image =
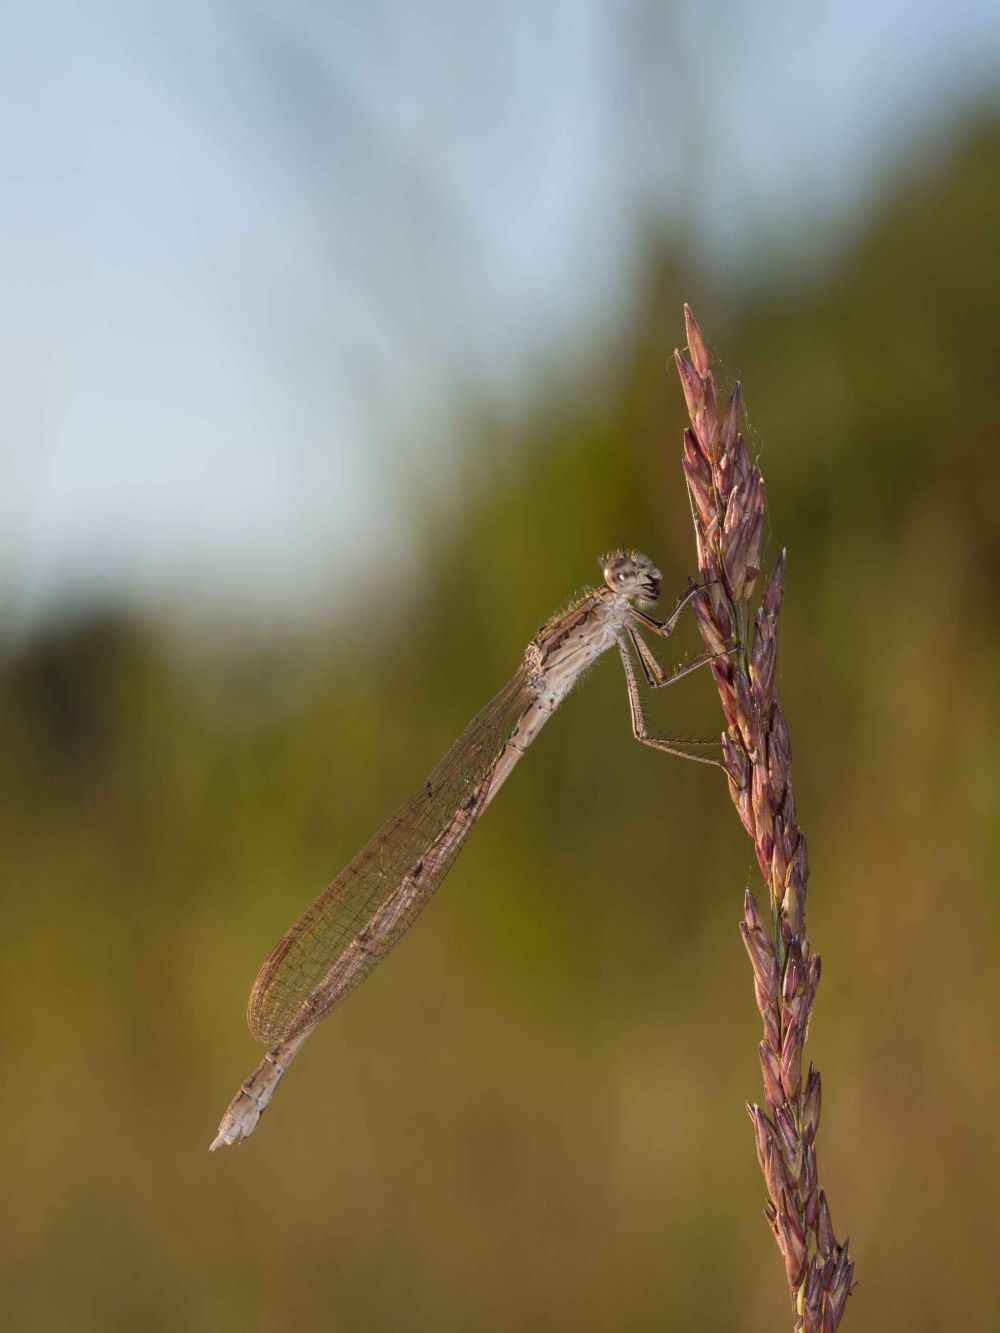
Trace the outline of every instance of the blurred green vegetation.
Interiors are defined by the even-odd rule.
[[[760,1214],[763,1196],[743,1101],[759,1097],[756,1010],[735,923],[753,859],[717,775],[635,746],[618,664],[607,659],[563,708],[485,819],[432,908],[386,966],[314,1037],[249,1146],[208,1156],[218,1116],[259,1053],[243,1027],[242,1000],[274,939],[436,760],[467,718],[509,674],[536,625],[597,573],[595,557],[624,537],[660,560],[668,590],[680,590],[694,558],[678,459],[683,403],[668,363],[688,298],[729,373],[741,375],[769,495],[773,541],[790,549],[779,688],[791,726],[799,807],[812,851],[811,935],[825,963],[808,1050],[825,1077],[819,1163],[839,1234],[850,1233],[861,1283],[844,1327],[915,1330],[1000,1327],[996,1021],[1000,1001],[998,720],[1000,555],[1000,130],[987,125],[950,156],[888,189],[868,229],[808,291],[767,284],[750,300],[706,290],[676,254],[652,255],[633,345],[613,348],[587,384],[519,420],[479,419],[454,516],[423,529],[421,594],[403,608],[372,569],[381,604],[314,637],[214,653],[159,627],[107,618],[64,626],[5,661],[0,682],[3,848],[3,1326],[13,1329],[768,1330],[786,1326],[781,1266]],[[710,682],[695,676],[651,705],[663,731],[706,736],[719,725]]]

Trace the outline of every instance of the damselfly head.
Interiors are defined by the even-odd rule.
[[[636,551],[622,552],[611,555],[604,564],[603,575],[608,586],[615,594],[651,603],[655,602],[660,595],[662,580],[660,572],[648,557]]]

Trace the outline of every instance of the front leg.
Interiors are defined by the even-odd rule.
[[[689,582],[689,587],[677,602],[673,610],[665,621],[660,621],[632,606],[629,607],[629,614],[636,622],[648,630],[663,637],[669,637],[674,631],[684,609],[701,586]]]

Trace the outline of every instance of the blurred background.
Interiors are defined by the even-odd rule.
[[[1000,9],[987,3],[846,1],[827,12],[764,0],[508,4],[84,3],[9,9],[0,50],[0,634],[3,1099],[0,1104],[3,1323],[14,1330],[716,1330],[785,1328],[789,1310],[743,1102],[759,1097],[758,1020],[736,925],[754,859],[717,774],[635,746],[618,662],[604,660],[551,723],[478,829],[434,904],[386,965],[313,1037],[248,1146],[207,1154],[225,1104],[260,1056],[244,1025],[244,997],[271,944],[430,768],[471,715],[506,679],[538,624],[599,574],[597,557],[624,538],[657,558],[671,599],[695,564],[679,459],[684,406],[670,359],[691,302],[727,381],[744,380],[748,439],[769,486],[771,554],[790,550],[779,687],[792,732],[799,810],[812,847],[811,936],[825,963],[807,1050],[825,1078],[819,1164],[839,1236],[850,1234],[861,1280],[843,1327],[912,1331],[1000,1327],[995,1269],[1000,968],[997,679],[1000,672]],[[720,725],[711,683],[697,674],[649,705],[664,734],[710,737]],[[668,666],[696,647],[691,625],[661,655]]]

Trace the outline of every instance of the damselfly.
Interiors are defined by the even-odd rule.
[[[519,669],[493,700],[475,717],[419,791],[392,816],[275,946],[260,970],[248,1002],[250,1032],[269,1047],[262,1061],[242,1086],[225,1113],[211,1149],[250,1137],[286,1068],[319,1022],[381,962],[422,910],[450,868],[470,832],[529,745],[584,671],[610,647],[617,647],[624,667],[634,737],[645,745],[708,763],[718,763],[648,733],[632,657],[634,653],[648,685],[659,689],[709,660],[703,655],[668,676],[640,634],[644,630],[667,638],[673,631],[683,608],[696,589],[690,588],[664,622],[641,609],[656,602],[661,590],[661,574],[646,556],[624,550],[609,557],[603,567],[604,585],[590,590],[542,627],[527,647]]]

